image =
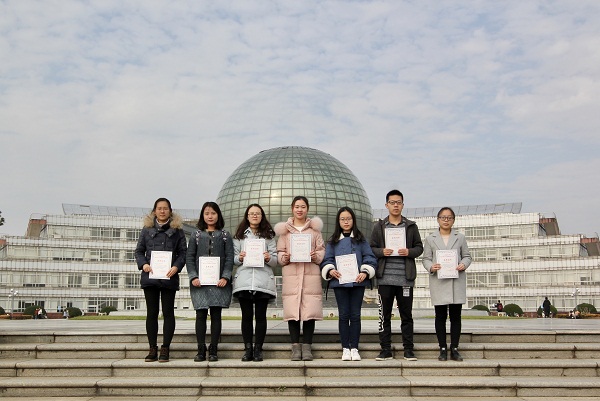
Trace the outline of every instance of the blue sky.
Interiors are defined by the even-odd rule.
[[[327,152],[347,165],[363,184],[374,208],[382,208],[386,191],[397,187],[405,193],[407,207],[523,202],[523,211],[556,214],[563,233],[593,234],[600,231],[598,174],[600,163],[600,1],[253,1],[0,1],[0,170],[2,174],[0,209],[7,222],[0,233],[23,235],[31,213],[62,213],[61,203],[149,207],[158,196],[169,196],[175,208],[199,208],[205,200],[215,200],[222,184],[238,165],[262,150],[285,145],[307,146]]]

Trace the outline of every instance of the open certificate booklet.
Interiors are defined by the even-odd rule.
[[[152,270],[149,274],[149,279],[170,279],[166,276],[172,266],[172,252],[168,251],[151,251],[151,257],[150,266]]]
[[[458,249],[452,249],[450,250],[436,250],[436,261],[441,265],[441,269],[437,271],[437,277],[440,279],[453,279],[459,277],[459,271],[456,269],[458,265]]]
[[[347,255],[341,255],[335,257],[336,263],[336,268],[341,275],[341,276],[338,280],[340,284],[345,284],[355,282],[357,277],[359,273],[357,259],[355,254],[349,254]]]
[[[311,255],[310,257],[312,242],[312,234],[290,234],[290,262],[311,262]]]
[[[244,246],[246,254],[243,261],[243,266],[248,267],[263,267],[265,262],[264,251],[265,253],[265,239],[244,239]]]
[[[406,248],[406,227],[399,227],[397,228],[385,228],[385,248],[394,250],[391,256],[399,256],[398,249],[402,249]]]
[[[220,257],[199,257],[198,264],[199,279],[201,286],[208,285],[216,286],[220,278]]]

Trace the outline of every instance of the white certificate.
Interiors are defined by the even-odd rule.
[[[243,266],[248,267],[263,267],[265,259],[264,257],[265,247],[265,239],[244,239],[244,246],[246,254],[243,261]]]
[[[355,254],[350,254],[346,255],[335,256],[336,262],[336,267],[341,276],[338,280],[340,284],[343,284],[355,282],[357,277],[359,273],[357,259]]]
[[[385,228],[385,248],[394,250],[391,256],[399,256],[398,249],[402,249],[406,248],[406,227],[398,227],[396,228]]]
[[[437,263],[441,265],[441,269],[437,271],[437,277],[440,279],[451,279],[459,277],[459,271],[456,269],[458,265],[458,249],[452,249],[450,250],[436,250],[436,259]]]
[[[311,255],[310,257],[312,242],[312,234],[290,234],[290,262],[311,262]]]
[[[172,266],[172,252],[168,251],[151,251],[151,257],[150,266],[153,271],[149,273],[149,279],[170,279],[166,276]]]
[[[211,285],[216,286],[220,278],[220,257],[199,257],[198,264],[199,279],[201,286],[207,285]]]

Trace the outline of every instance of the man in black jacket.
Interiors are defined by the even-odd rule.
[[[379,334],[381,351],[376,360],[387,360],[393,358],[391,347],[391,316],[394,300],[396,299],[401,319],[401,327],[404,351],[404,359],[413,361],[418,360],[414,354],[412,309],[414,284],[417,275],[415,259],[423,253],[423,244],[416,223],[402,216],[403,202],[403,194],[397,190],[392,190],[386,196],[386,204],[389,214],[384,220],[380,220],[374,225],[370,244],[373,251],[378,260],[378,266],[376,274],[378,283],[379,305]],[[404,235],[405,243],[401,239]]]

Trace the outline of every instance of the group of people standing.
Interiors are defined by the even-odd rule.
[[[146,328],[150,349],[145,361],[169,361],[169,349],[175,330],[174,301],[179,285],[179,273],[187,266],[192,301],[196,314],[195,328],[198,346],[197,361],[218,361],[218,345],[221,332],[221,311],[230,305],[233,296],[238,299],[242,313],[241,330],[244,343],[243,361],[262,361],[267,327],[267,307],[277,297],[273,267],[282,265],[282,288],[283,320],[288,322],[292,361],[309,361],[313,359],[312,346],[316,320],[323,320],[322,299],[322,278],[334,291],[339,313],[339,330],[343,361],[360,361],[361,308],[365,291],[377,277],[379,301],[379,334],[381,350],[376,360],[393,359],[392,347],[391,316],[395,300],[400,312],[404,359],[417,360],[414,352],[412,308],[414,283],[417,275],[415,259],[423,253],[423,266],[429,273],[432,302],[435,306],[435,327],[440,349],[439,360],[448,360],[448,348],[452,360],[462,361],[458,349],[461,327],[461,307],[466,301],[466,270],[472,262],[465,237],[453,229],[455,215],[451,208],[442,208],[438,213],[439,230],[422,241],[416,223],[401,215],[405,199],[400,191],[392,190],[386,196],[386,206],[390,215],[374,224],[370,243],[355,224],[355,212],[347,206],[339,209],[333,234],[325,244],[321,232],[324,223],[317,217],[309,218],[309,200],[303,196],[296,196],[291,203],[291,218],[272,227],[260,204],[249,205],[233,236],[224,229],[224,220],[218,205],[208,201],[202,207],[196,229],[186,245],[181,218],[173,211],[167,198],[157,198],[152,211],[145,219],[135,253],[147,306]],[[170,252],[170,263],[161,276],[154,277],[152,257],[157,252]],[[209,282],[203,276],[202,263],[210,263],[219,275]],[[163,343],[159,350],[157,342],[159,308],[163,306]],[[449,312],[451,327],[451,348],[446,344],[446,319]],[[207,318],[210,311],[210,344],[206,344]],[[262,255],[246,252],[257,244],[262,247]],[[452,273],[448,274],[448,250],[456,263],[449,262]],[[251,258],[254,263],[244,263]],[[397,243],[398,233],[402,239]]]

